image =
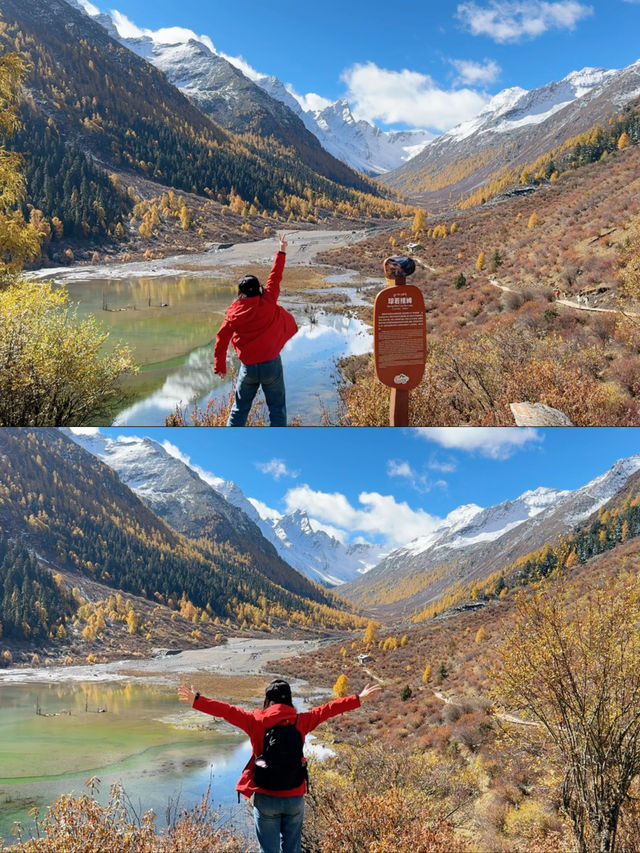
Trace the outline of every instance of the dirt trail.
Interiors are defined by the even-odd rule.
[[[559,304],[579,310],[597,313],[602,313],[622,315],[635,318],[640,317],[640,314],[636,313],[620,311],[620,309],[600,308],[591,306],[575,301],[562,298],[555,298],[553,304]],[[519,293],[520,291],[501,284],[496,279],[490,278],[488,280],[490,284],[504,292],[515,293]]]
[[[514,724],[533,727],[537,727],[541,724],[536,721],[527,721],[505,712],[496,711],[493,715],[500,720]],[[434,690],[433,693],[436,698],[446,704],[458,704],[456,699],[447,697],[443,693]]]

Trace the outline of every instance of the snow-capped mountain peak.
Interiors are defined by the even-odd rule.
[[[155,508],[181,507],[186,514],[192,516],[195,528],[199,512],[211,511],[226,518],[229,524],[249,532],[255,524],[264,538],[273,545],[278,555],[290,566],[315,581],[332,587],[350,580],[374,566],[388,550],[375,545],[346,545],[321,530],[315,530],[306,510],[297,510],[283,516],[270,508],[248,498],[237,484],[191,466],[149,437],[121,436],[112,440],[99,432],[64,430],[67,435],[114,470],[122,481],[144,501]]]
[[[88,0],[71,0],[72,5],[102,25],[113,38],[164,72],[171,83],[188,95],[206,112],[218,98],[232,104],[244,89],[238,78],[246,78],[272,98],[292,111],[328,152],[351,167],[369,174],[380,174],[400,166],[420,151],[435,137],[426,130],[382,131],[369,122],[356,120],[347,101],[339,100],[322,110],[304,109],[283,83],[276,78],[256,71],[241,60],[235,60],[217,52],[210,38],[180,27],[165,28],[154,32],[134,25],[120,13],[104,14]],[[325,102],[324,98],[307,96],[304,100]],[[215,111],[214,118],[222,122],[221,114]]]
[[[640,470],[640,454],[628,458],[619,460],[605,473],[595,478],[584,486],[576,490],[573,494],[574,505],[571,517],[573,522],[578,523],[586,518],[605,504],[619,491],[633,474]]]
[[[527,491],[515,500],[509,500],[487,508],[483,508],[475,504],[463,505],[450,512],[439,527],[430,534],[416,539],[399,551],[414,555],[430,551],[435,552],[439,549],[462,549],[472,544],[484,541],[492,541],[556,503],[571,492],[541,487],[534,490]]]

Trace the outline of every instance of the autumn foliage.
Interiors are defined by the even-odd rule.
[[[501,648],[502,669],[497,673],[510,706],[523,707],[541,724],[561,757],[563,767],[562,804],[571,819],[579,853],[597,850],[607,853],[617,850],[618,821],[628,802],[632,784],[640,773],[640,635],[637,630],[640,617],[640,583],[637,576],[624,571],[605,586],[581,587],[557,584],[520,598],[516,626]]]
[[[99,779],[93,778],[87,782],[90,792],[77,797],[70,795],[62,796],[50,806],[42,818],[36,815],[35,832],[28,834],[18,827],[18,842],[3,849],[8,853],[57,853],[63,851],[89,853],[193,853],[242,853],[248,848],[243,841],[217,826],[217,818],[209,805],[209,790],[205,793],[199,805],[191,810],[184,810],[165,831],[156,829],[154,812],[147,812],[138,820],[127,809],[125,792],[120,784],[113,784],[107,805],[100,805],[95,796],[99,787]]]

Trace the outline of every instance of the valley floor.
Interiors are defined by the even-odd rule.
[[[116,681],[134,678],[146,678],[156,681],[176,681],[184,677],[198,677],[211,675],[244,676],[268,675],[273,668],[271,664],[277,660],[317,650],[323,641],[312,640],[231,638],[225,644],[209,648],[186,649],[177,653],[160,650],[151,659],[121,660],[95,664],[45,667],[19,667],[0,671],[0,683],[39,683]]]

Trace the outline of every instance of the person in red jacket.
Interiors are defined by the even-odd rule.
[[[262,387],[269,412],[270,426],[286,426],[286,401],[284,379],[280,353],[286,343],[299,330],[294,317],[277,303],[280,292],[280,284],[285,266],[287,241],[284,235],[279,238],[280,245],[264,289],[254,275],[243,276],[238,285],[238,297],[227,310],[225,318],[216,338],[214,353],[214,372],[223,378],[226,374],[226,357],[228,346],[231,342],[241,362],[233,406],[226,426],[245,426],[257,390]]]
[[[252,801],[254,810],[254,821],[261,853],[300,853],[304,808],[304,795],[307,789],[306,778],[293,788],[282,790],[270,790],[257,785],[254,776],[256,760],[260,761],[265,745],[265,734],[277,726],[295,726],[304,744],[304,737],[325,720],[360,706],[361,702],[380,692],[379,685],[367,685],[359,694],[337,699],[298,714],[293,705],[290,684],[280,679],[275,679],[266,688],[263,709],[251,712],[229,704],[202,696],[192,688],[180,687],[178,694],[180,701],[190,703],[194,709],[222,718],[247,733],[251,741],[252,755],[236,786],[236,790]]]

